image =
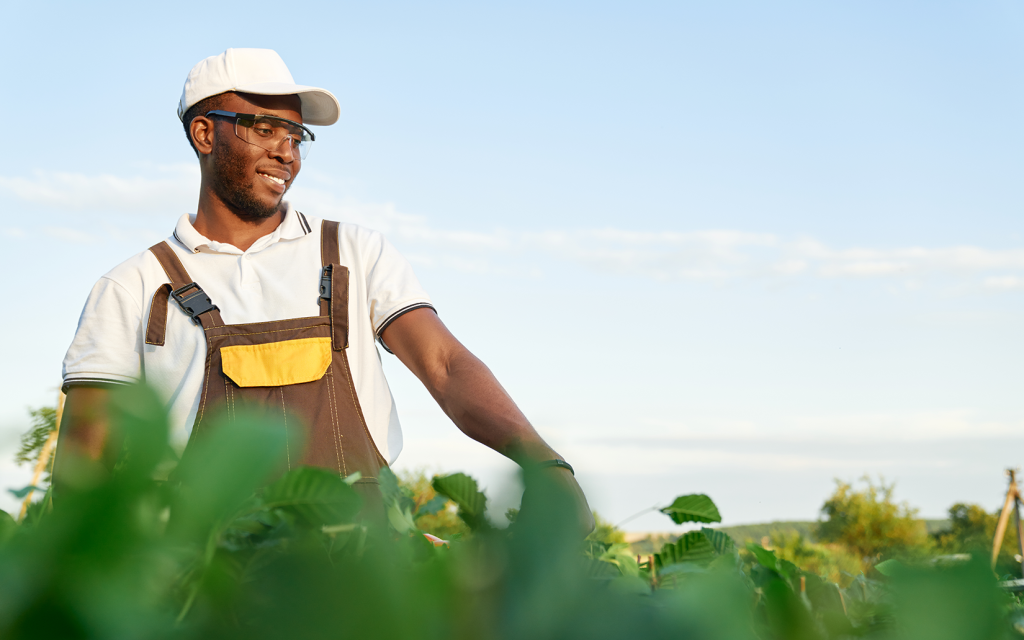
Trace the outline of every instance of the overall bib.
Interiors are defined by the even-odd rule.
[[[375,520],[384,520],[383,504],[377,479],[381,468],[387,466],[367,428],[352,380],[347,354],[349,269],[340,264],[338,222],[324,221],[322,226],[321,255],[323,267],[320,286],[320,316],[253,323],[226,325],[208,295],[193,281],[170,246],[164,241],[150,247],[170,281],[155,292],[146,333],[146,344],[164,346],[169,299],[173,298],[194,323],[203,327],[207,345],[204,379],[198,409],[188,445],[208,432],[212,413],[233,422],[238,408],[259,412],[283,425],[291,441],[302,441],[301,451],[289,444],[286,461],[289,469],[304,464],[336,471],[343,478],[358,471],[362,477],[352,485],[364,499],[363,515]]]

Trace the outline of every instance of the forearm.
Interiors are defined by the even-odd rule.
[[[108,470],[113,467],[119,444],[111,430],[108,409],[109,391],[104,388],[82,387],[72,387],[68,392],[61,421],[59,437],[54,462],[54,482],[58,489],[67,480],[70,470],[77,466],[76,461],[86,461],[90,463],[99,463]]]
[[[431,310],[418,309],[401,316],[386,329],[382,339],[422,382],[444,411],[463,433],[524,466],[561,457],[540,436],[488,368],[456,339]],[[582,536],[588,534],[594,527],[593,517],[582,490],[572,474],[562,467],[545,470],[545,477],[573,497]]]
[[[561,457],[541,437],[485,364],[464,348],[458,348],[450,356],[443,371],[439,371],[427,387],[440,406],[461,431],[470,437],[521,464]]]

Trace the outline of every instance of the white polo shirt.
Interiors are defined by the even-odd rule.
[[[169,304],[165,346],[145,345],[145,331],[154,292],[169,280],[155,257],[148,249],[119,265],[99,280],[87,298],[74,339],[63,362],[64,389],[77,384],[125,384],[145,379],[165,400],[169,411],[172,445],[182,451],[192,429],[199,403],[206,357],[205,334],[173,301]],[[225,324],[253,323],[319,315],[319,285],[321,269],[321,220],[298,212],[288,205],[283,223],[271,234],[259,239],[246,251],[205,238],[193,228],[194,215],[182,215],[172,236],[167,241],[191,276],[218,306]],[[371,435],[384,458],[392,464],[402,449],[402,434],[395,404],[384,375],[375,340],[392,321],[409,310],[432,306],[408,263],[380,233],[342,222],[339,232],[340,260],[350,270],[348,356],[355,389]]]

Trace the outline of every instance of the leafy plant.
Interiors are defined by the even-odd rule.
[[[798,566],[803,570],[812,573],[832,582],[845,586],[862,570],[861,559],[838,543],[812,543],[795,531],[774,532],[770,537],[770,545],[778,557],[789,561]]]
[[[19,464],[34,463],[37,459],[50,435],[56,428],[56,407],[42,407],[30,411],[31,426],[21,437],[19,448],[15,455],[15,462]]]
[[[446,540],[466,536],[469,532],[469,528],[457,514],[458,505],[453,502],[446,496],[435,491],[432,485],[432,479],[422,470],[405,472],[399,475],[399,484],[412,502],[411,514],[414,519],[417,528]]]
[[[567,497],[542,474],[523,477],[532,498],[508,529],[499,529],[485,519],[486,499],[473,479],[463,474],[440,475],[431,482],[437,494],[451,500],[473,534],[436,548],[417,527],[442,502],[414,491],[385,469],[378,479],[389,526],[350,485],[357,480],[319,469],[299,468],[283,473],[286,442],[283,426],[250,417],[217,427],[190,449],[169,475],[157,471],[175,463],[168,450],[166,417],[156,396],[142,387],[114,393],[110,415],[129,443],[111,474],[101,474],[88,460],[67,461],[67,485],[36,522],[18,524],[0,511],[0,637],[83,639],[224,639],[368,637],[378,639],[583,639],[697,637],[709,640],[837,640],[851,638],[997,639],[1009,637],[1017,612],[1012,601],[1001,594],[984,560],[943,569],[887,564],[872,580],[859,575],[844,590],[763,547],[749,544],[741,553],[725,533],[704,526],[661,548],[653,562],[638,563],[624,543],[579,539]],[[702,525],[721,516],[709,497],[681,496],[667,515],[675,521]]]
[[[458,505],[458,514],[471,530],[476,531],[489,529],[491,526],[486,517],[486,498],[483,493],[479,491],[476,481],[472,478],[462,473],[457,473],[449,475],[435,477],[431,483],[437,493],[446,496]]]

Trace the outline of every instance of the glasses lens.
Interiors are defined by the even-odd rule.
[[[297,153],[302,159],[306,158],[312,143],[312,138],[307,130],[283,120],[272,117],[258,117],[254,119],[248,119],[239,117],[236,121],[235,131],[237,136],[249,143],[271,151],[278,151],[282,149],[282,145],[289,145],[293,153]]]

